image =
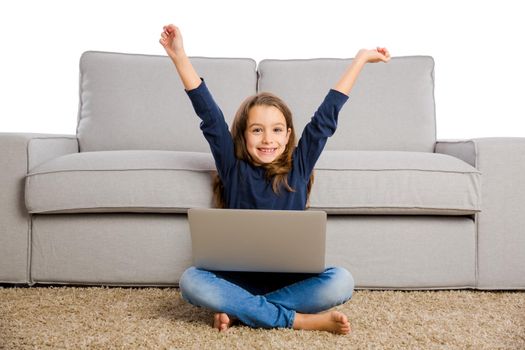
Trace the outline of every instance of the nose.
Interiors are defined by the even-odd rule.
[[[263,133],[262,143],[263,142],[265,144],[269,144],[271,143],[271,139],[269,134],[265,132],[266,133]]]

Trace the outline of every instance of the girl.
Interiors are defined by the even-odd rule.
[[[368,62],[389,62],[390,55],[386,48],[361,49],[338,83],[331,89],[307,126],[297,144],[290,110],[282,100],[273,94],[263,92],[245,99],[237,112],[230,133],[221,111],[214,101],[204,81],[195,71],[184,51],[182,37],[179,29],[171,24],[164,27],[159,40],[174,64],[196,113],[202,120],[200,127],[210,146],[217,168],[217,174],[214,185],[214,198],[217,206],[225,208],[305,210],[313,178],[312,174],[314,166],[328,138],[335,132],[338,114],[363,66]],[[213,326],[220,331],[225,331],[237,320],[249,326],[266,328],[285,327],[296,329],[323,330],[341,334],[349,334],[350,325],[346,315],[338,311],[321,312],[348,301],[352,296],[354,285],[352,275],[346,269],[339,267],[330,267],[320,274],[299,274],[228,272],[211,271],[190,267],[182,275],[179,283],[182,297],[193,305],[205,307],[215,311]]]

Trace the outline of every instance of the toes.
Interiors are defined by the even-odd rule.
[[[335,321],[343,324],[348,323],[348,319],[346,315],[338,311],[334,311],[332,316]]]
[[[216,328],[220,328],[220,314],[215,314],[214,316],[213,323],[213,327]]]
[[[227,325],[230,323],[230,319],[226,313],[221,313],[220,316],[220,322]]]
[[[344,326],[341,329],[341,331],[345,334],[349,334],[351,332],[351,328],[349,324]]]

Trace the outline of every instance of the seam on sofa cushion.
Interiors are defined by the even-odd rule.
[[[383,206],[352,206],[338,207],[316,206],[310,206],[311,209],[322,210],[338,210],[340,211],[356,209],[379,209],[377,210],[386,209],[416,209],[421,210],[444,211],[448,211],[463,212],[464,215],[470,215],[475,214],[472,212],[479,212],[482,210],[474,208],[469,209],[450,207],[445,208],[443,207],[419,207],[409,206],[405,207],[397,206],[391,206],[387,207]],[[416,215],[418,214],[411,213],[407,215]],[[337,211],[336,213],[331,214],[334,215],[338,215]],[[429,215],[424,213],[423,213],[420,215]],[[342,216],[347,214],[341,213]],[[371,214],[374,215],[381,215],[379,214]],[[347,215],[353,215],[352,213]],[[391,215],[389,214],[383,214],[386,215]]]
[[[475,244],[475,277],[476,287],[479,288],[479,212],[475,216],[476,221]],[[474,147],[475,157],[475,165],[476,169],[479,169],[479,155],[478,146],[477,142],[472,140],[468,140],[473,143]],[[480,189],[480,194],[478,202],[482,209],[483,197],[483,178],[482,176],[479,183]]]
[[[164,210],[160,213],[168,213],[185,212],[190,208],[186,206],[156,206],[152,205],[147,207],[141,206],[134,207],[126,206],[128,207],[117,206],[111,207],[107,206],[66,208],[38,209],[34,209],[29,212],[33,214],[56,213],[76,213],[80,210],[85,210],[85,212],[114,212],[115,209],[121,209],[121,212],[132,212],[136,213],[137,211],[142,210],[149,213],[155,210]],[[451,211],[464,212],[457,215],[473,215],[472,211],[477,212],[481,210],[475,209],[440,208],[426,207],[381,207],[377,206],[369,207],[339,207],[311,206],[310,210],[324,210],[337,209],[341,210],[350,209],[367,209],[371,208],[376,209],[417,209],[439,211]],[[330,215],[365,215],[363,214],[331,213]],[[393,215],[391,214],[370,214],[373,215]],[[409,215],[417,215],[419,214],[410,213]],[[421,215],[428,215],[430,214],[421,213]],[[398,216],[402,214],[394,214]],[[127,207],[127,210],[122,209]]]
[[[430,207],[408,206],[378,206],[372,205],[370,206],[340,206],[336,207],[320,206],[311,206],[311,208],[322,208],[333,209],[346,208],[351,209],[349,208],[364,209],[386,209],[390,208],[409,209],[425,209],[446,210],[456,210],[455,208],[447,207]],[[456,209],[459,210],[469,210],[467,209]],[[471,210],[475,210],[477,209],[473,209]]]
[[[50,174],[54,173],[77,172],[116,172],[139,171],[185,171],[206,172],[210,172],[217,171],[214,169],[187,169],[183,168],[179,169],[154,168],[152,169],[142,168],[137,169],[109,169],[105,170],[101,169],[78,169],[62,170],[48,171],[33,173],[26,175],[28,178],[33,176],[40,175]]]
[[[478,289],[476,286],[472,285],[467,285],[461,284],[463,285],[453,286],[445,286],[447,287],[440,286],[436,286],[414,287],[377,287],[363,286],[355,287],[355,289],[360,290],[358,289],[369,290],[423,290],[421,291],[428,290],[445,290],[468,289]]]
[[[156,170],[165,171],[186,171],[209,172],[216,171],[216,169],[202,169],[180,168],[176,169],[170,168],[137,168],[133,169],[70,169],[36,172],[25,175],[29,177],[36,175],[48,174],[52,173],[75,172],[103,172],[126,171],[158,171]],[[436,170],[414,169],[338,169],[318,168],[314,168],[314,170],[321,171],[337,171],[335,172],[344,171],[354,171],[358,172],[367,171],[415,171],[422,172],[445,173],[472,174],[480,174],[480,171],[468,171]]]
[[[51,137],[33,137],[28,141],[30,142],[34,140],[45,140],[62,139],[73,140],[77,140],[77,138],[73,136],[53,136]]]
[[[114,213],[118,212],[125,213],[141,213],[139,212],[148,213],[186,213],[189,207],[173,207],[151,206],[146,207],[140,206],[134,207],[124,207],[120,206],[110,207],[106,206],[102,207],[96,206],[98,207],[88,207],[66,208],[56,208],[41,210],[43,209],[37,209],[31,210],[31,213],[38,214],[42,214],[71,213],[69,214],[77,213]],[[115,209],[121,209],[120,211],[115,211]],[[160,212],[153,211],[155,210],[160,210]],[[122,209],[127,208],[127,210]],[[82,210],[81,212],[77,211]]]
[[[482,173],[478,170],[474,171],[463,171],[447,170],[443,170],[421,169],[391,169],[387,168],[375,169],[341,169],[327,168],[321,167],[319,168],[314,168],[314,170],[333,171],[412,171],[429,172],[448,173],[452,173],[475,174],[480,174]]]
[[[32,248],[31,250],[32,244],[32,220],[30,213],[27,212],[27,234],[26,239],[27,245],[26,250],[27,254],[26,261],[27,266],[26,267],[26,276],[25,278],[28,283],[31,284],[31,260]],[[29,148],[30,138],[26,143],[26,172],[25,170],[26,176],[29,171]],[[25,187],[23,191],[25,197]]]
[[[29,212],[28,214],[29,219],[28,226],[28,249],[27,247],[28,253],[28,265],[27,269],[28,279],[29,286],[35,285],[34,284],[32,276],[32,251],[33,231],[33,227],[32,216]]]

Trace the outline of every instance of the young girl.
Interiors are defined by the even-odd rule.
[[[305,127],[302,136],[297,144],[290,110],[282,100],[271,93],[263,92],[246,99],[237,111],[230,134],[222,112],[215,102],[204,81],[195,71],[184,51],[180,30],[174,24],[163,27],[160,42],[175,65],[196,113],[202,120],[200,127],[210,146],[217,168],[217,174],[214,186],[214,196],[217,206],[225,208],[297,210],[305,210],[313,178],[312,174],[314,166],[328,138],[335,132],[338,114],[363,66],[368,62],[388,62],[391,56],[385,47],[374,50],[361,49],[338,83],[329,92],[309,123]],[[347,316],[338,311],[321,312],[348,301],[352,296],[354,285],[352,275],[346,269],[339,267],[330,267],[320,274],[302,274],[227,272],[211,271],[191,267],[183,273],[179,283],[182,297],[193,305],[205,307],[215,311],[213,326],[220,331],[225,331],[237,320],[249,326],[266,328],[285,327],[296,329],[323,330],[341,334],[350,333],[350,326]]]

